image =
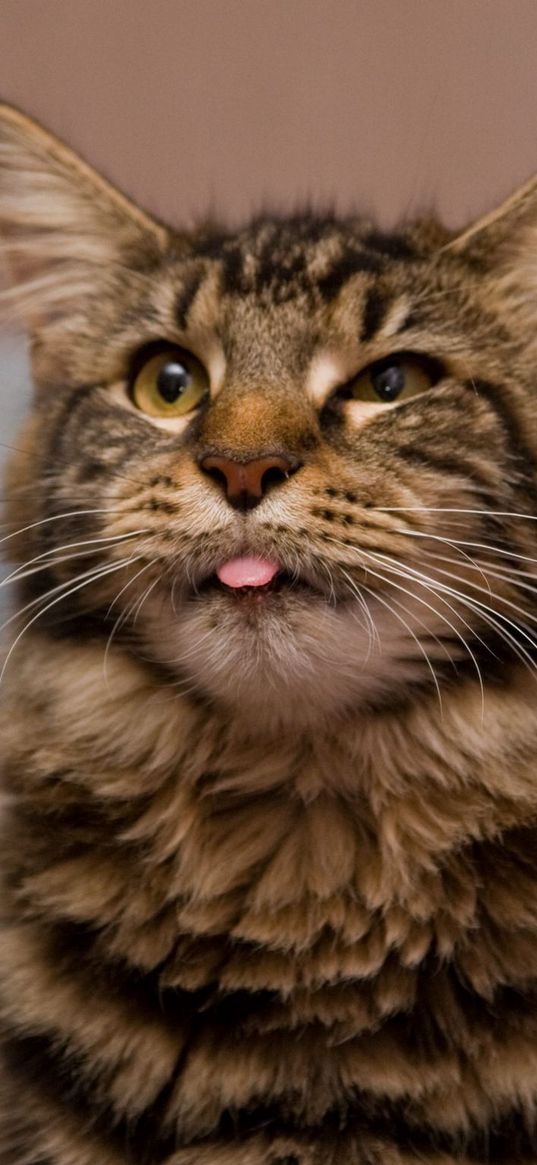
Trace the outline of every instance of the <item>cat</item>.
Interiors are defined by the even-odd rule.
[[[173,230],[140,209],[32,119],[5,105],[0,112],[0,226],[9,285],[1,300],[3,319],[19,316],[30,334],[36,399],[8,464],[3,544],[18,607],[7,628],[2,676],[3,832],[3,926],[0,947],[2,1165],[536,1165],[537,1159],[537,974],[536,401],[537,180],[461,233],[424,218],[382,232],[369,219],[313,213],[260,216],[234,232],[206,223],[189,232]]]

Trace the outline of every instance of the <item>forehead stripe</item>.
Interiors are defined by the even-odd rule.
[[[395,233],[384,233],[380,231],[372,231],[364,237],[364,244],[375,252],[395,261],[410,261],[414,260],[418,257],[418,253],[408,237]]]
[[[329,301],[337,296],[346,282],[358,273],[367,273],[378,274],[384,267],[382,260],[373,255],[363,252],[350,251],[342,256],[322,278],[317,281],[318,290],[325,301]]]
[[[175,306],[175,317],[179,326],[184,330],[187,325],[188,315],[198,291],[203,281],[204,276],[204,272],[201,268],[191,273],[191,274],[185,281],[184,285],[178,295]]]
[[[373,287],[368,289],[366,296],[363,312],[362,323],[360,334],[360,342],[366,343],[374,337],[386,316],[391,301],[388,297],[382,294]]]
[[[527,479],[528,486],[535,495],[532,477],[532,468],[534,464],[534,456],[530,446],[525,439],[521,422],[514,407],[510,407],[509,396],[502,389],[501,384],[479,379],[472,379],[466,382],[467,389],[485,398],[489,406],[494,412],[505,434],[506,439],[519,464],[519,469]]]

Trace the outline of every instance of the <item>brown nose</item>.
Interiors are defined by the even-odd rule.
[[[245,510],[251,509],[258,505],[267,491],[274,485],[282,482],[299,467],[298,462],[284,455],[271,455],[245,461],[241,461],[228,457],[216,455],[207,455],[200,460],[200,467],[223,486],[229,503],[235,508]]]

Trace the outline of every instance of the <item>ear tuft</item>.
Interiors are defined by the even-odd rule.
[[[4,314],[21,320],[31,332],[41,332],[49,324],[71,314],[97,293],[104,271],[115,265],[145,264],[161,255],[167,241],[166,229],[115,188],[65,145],[30,118],[10,106],[0,104],[0,254],[5,266],[7,289],[0,294],[0,307]]]

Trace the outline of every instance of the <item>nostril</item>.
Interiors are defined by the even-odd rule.
[[[278,466],[271,466],[262,473],[261,480],[261,490],[263,494],[272,486],[280,484],[288,478],[292,469],[283,469]]]
[[[228,480],[226,475],[223,470],[215,466],[211,466],[203,465],[202,467],[205,473],[227,492],[228,486]]]
[[[230,504],[237,509],[247,510],[257,506],[271,486],[281,484],[288,476],[299,468],[299,462],[285,455],[273,454],[244,461],[229,457],[209,454],[199,460],[200,468],[221,486]]]

